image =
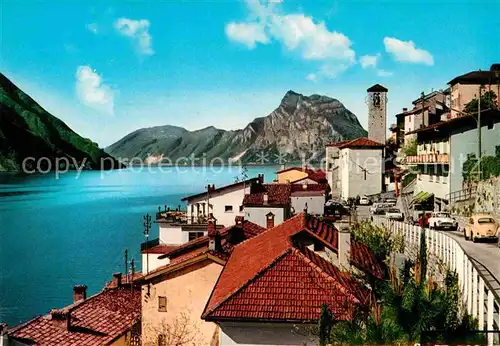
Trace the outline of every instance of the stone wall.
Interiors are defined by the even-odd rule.
[[[464,227],[467,217],[474,213],[482,213],[482,212],[491,214],[494,218],[500,221],[500,177],[496,176],[484,181],[479,182],[477,185],[477,191],[474,197],[468,200],[456,202],[450,206],[450,210],[457,219],[460,230]]]

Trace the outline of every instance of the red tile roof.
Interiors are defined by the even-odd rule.
[[[304,178],[301,178],[294,182],[297,182],[308,178],[316,182],[321,183],[325,181],[326,181],[326,172],[321,169],[317,169],[315,170],[308,167],[289,167],[276,172],[278,174],[294,170],[300,171],[308,174],[308,176]]]
[[[353,140],[352,139],[348,139],[350,140],[346,140],[337,142],[332,142],[327,144],[326,146],[329,147],[338,147],[343,145],[344,144],[348,143]]]
[[[259,185],[255,185],[250,194],[245,195],[243,201],[244,206],[264,206],[264,193],[267,192],[268,198],[267,205],[272,206],[285,206],[289,205],[290,201],[290,196],[292,185],[290,184],[263,184]]]
[[[170,245],[160,244],[145,250],[141,251],[142,254],[150,253],[151,254],[164,254],[172,251],[179,247],[178,245]]]
[[[332,225],[302,213],[267,231],[236,246],[221,275],[206,306],[203,317],[209,319],[216,318],[247,319],[291,321],[306,321],[317,320],[322,303],[330,304],[330,308],[346,318],[353,312],[345,307],[345,303],[364,303],[368,296],[357,286],[347,273],[342,273],[332,265],[311,251],[293,245],[292,235],[304,232],[320,240],[333,250],[338,249],[338,233]],[[371,263],[369,258],[366,262]]]
[[[200,237],[185,244],[179,246],[164,254],[164,255],[159,258],[170,257],[170,263],[155,269],[148,274],[150,275],[156,272],[161,272],[168,268],[203,254],[207,254],[209,253],[223,260],[227,259],[235,246],[242,241],[249,239],[265,231],[265,228],[247,220],[243,220],[243,228],[239,225],[234,225],[218,230],[222,239],[222,251],[215,252],[211,252],[208,247],[209,245],[209,237],[207,236]]]
[[[339,320],[351,320],[355,305],[361,302],[350,290],[352,284],[346,285],[350,280],[347,275],[342,275],[336,268],[320,257],[309,250],[305,249],[306,254],[295,248],[290,247],[270,265],[261,272],[233,295],[219,305],[205,311],[204,318],[211,320],[219,320],[228,319],[233,320],[287,322],[313,322],[319,319],[322,304],[327,304]]]
[[[381,148],[385,147],[385,144],[379,143],[367,138],[362,137],[351,140],[334,143],[329,144],[326,146],[334,147],[338,147],[339,149],[352,148]]]
[[[89,346],[106,345],[110,343],[116,338],[122,335],[140,321],[141,311],[141,293],[139,289],[133,289],[129,286],[105,290],[85,300],[69,306],[59,311],[70,314],[70,326],[68,330],[66,321],[53,320],[51,314],[38,317],[19,326],[12,328],[7,332],[10,337],[30,340],[39,346],[70,346],[82,345]]]

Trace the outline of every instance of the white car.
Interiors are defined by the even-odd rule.
[[[375,214],[382,214],[388,209],[392,207],[393,207],[393,205],[388,203],[374,203],[369,209],[370,213]]]
[[[429,223],[429,227],[433,229],[439,229],[443,230],[446,229],[451,230],[455,230],[455,232],[458,228],[458,222],[454,219],[452,218],[450,213],[446,212],[433,212],[430,217],[428,221]]]
[[[369,198],[365,196],[364,196],[360,198],[359,204],[362,205],[369,205],[371,202]]]
[[[396,208],[387,208],[385,212],[385,216],[386,218],[391,220],[402,221],[404,220],[404,216],[400,209]]]

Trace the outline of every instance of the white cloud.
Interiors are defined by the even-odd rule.
[[[317,79],[317,74],[315,73],[310,73],[304,78],[307,80],[312,81],[316,81]]]
[[[393,72],[384,70],[382,69],[378,69],[377,72],[377,76],[384,77],[388,77],[393,75]]]
[[[123,35],[131,38],[136,46],[138,53],[145,55],[153,55],[154,51],[152,48],[152,38],[149,31],[150,22],[145,19],[136,20],[125,18],[120,18],[115,21],[114,26],[117,31]]]
[[[83,104],[98,111],[112,115],[114,114],[114,94],[110,87],[102,82],[102,77],[94,70],[92,70],[90,66],[87,65],[83,66],[78,66],[76,73],[76,92],[79,99]]]
[[[384,37],[384,40],[383,40],[386,52],[390,53],[396,61],[412,63],[419,63],[429,65],[433,65],[434,61],[433,57],[429,52],[425,50],[420,48],[416,48],[414,41],[403,41],[396,38],[390,37]]]
[[[354,62],[355,53],[351,46],[351,42],[348,37],[343,34],[336,31],[329,31],[324,22],[315,23],[312,17],[306,16],[303,14],[292,14],[283,16],[279,15],[273,16],[273,20],[269,26],[269,30],[273,37],[281,42],[290,51],[298,51],[304,59],[313,60],[324,60],[331,59]]]
[[[98,23],[90,23],[86,25],[87,30],[88,30],[93,33],[96,34],[98,33],[99,29],[98,25],[96,24]]]
[[[264,30],[264,26],[259,23],[238,23],[232,22],[227,24],[225,29],[227,37],[231,40],[239,42],[245,45],[250,49],[256,48],[256,43],[260,43],[265,44],[269,43],[269,39]]]
[[[375,54],[377,55],[365,55],[360,57],[359,60],[361,67],[364,69],[371,67],[375,68],[377,65],[379,57],[380,59],[380,54]]]
[[[255,48],[258,43],[267,44],[273,41],[280,43],[287,50],[296,53],[306,60],[321,61],[329,69],[333,69],[335,64],[339,64],[343,70],[355,63],[355,51],[351,48],[352,43],[347,36],[339,32],[329,30],[324,22],[315,21],[312,17],[301,13],[291,14],[282,14],[277,8],[279,1],[265,3],[258,1],[246,0],[249,11],[249,20],[240,23],[231,22],[226,25],[225,31],[227,36],[230,40],[239,42],[251,49]],[[323,75],[333,75],[322,71]]]

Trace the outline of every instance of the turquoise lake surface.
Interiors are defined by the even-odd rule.
[[[142,216],[148,212],[153,218],[159,206],[167,205],[173,208],[181,204],[180,199],[184,196],[202,191],[208,183],[218,186],[233,183],[240,172],[240,167],[223,167],[138,168],[105,172],[86,171],[77,176],[78,172],[69,172],[56,179],[54,173],[26,176],[11,174],[0,174],[0,322],[5,322],[12,326],[33,317],[48,313],[51,308],[59,308],[72,303],[72,287],[77,284],[88,285],[88,295],[98,293],[112,276],[113,272],[124,271],[124,251],[128,248],[129,258],[134,257],[136,268],[140,268],[140,243],[144,241]],[[278,166],[248,167],[249,178],[264,173],[266,181],[273,181]],[[158,227],[153,222],[150,239],[158,238]]]

